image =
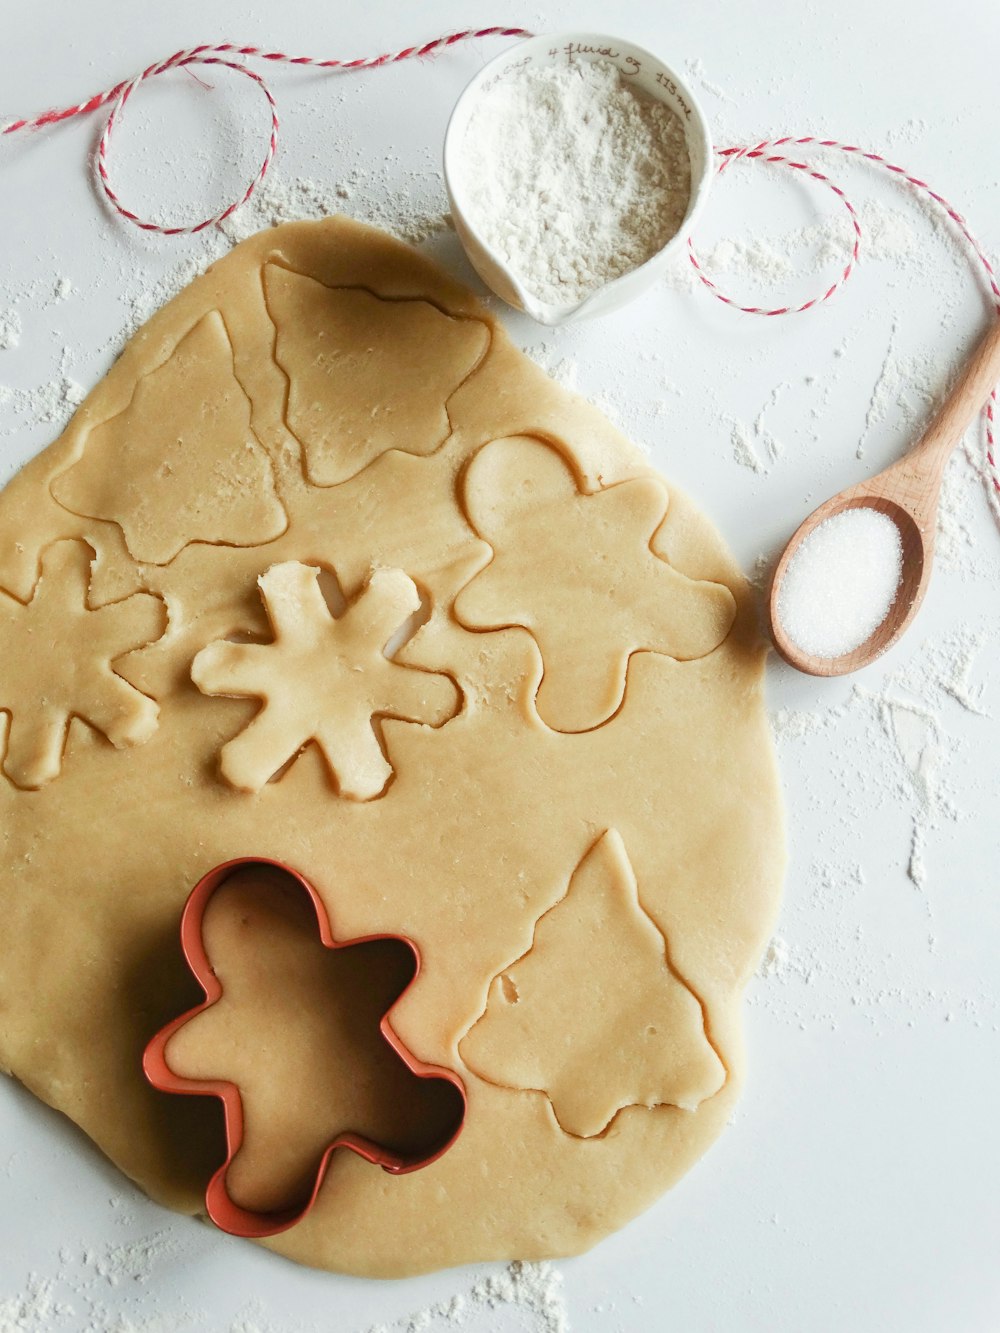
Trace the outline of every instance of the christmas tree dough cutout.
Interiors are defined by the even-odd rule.
[[[365,801],[381,795],[393,773],[376,733],[374,720],[385,717],[440,727],[459,710],[460,692],[449,676],[397,663],[385,655],[386,645],[420,607],[420,595],[413,581],[401,570],[381,569],[372,574],[366,586],[338,619],[333,618],[318,582],[319,568],[292,561],[273,566],[257,580],[274,637],[269,644],[239,644],[220,639],[200,651],[192,664],[191,677],[203,694],[258,698],[264,706],[248,727],[222,748],[220,768],[225,779],[240,791],[257,792],[310,741],[319,747],[342,796]]]
[[[706,656],[726,638],[735,618],[735,601],[728,587],[685,577],[652,551],[650,544],[665,515],[668,501],[664,486],[652,476],[628,480],[591,493],[581,491],[567,463],[556,450],[535,438],[514,435],[482,447],[469,466],[464,485],[464,506],[473,529],[494,549],[494,559],[458,594],[454,612],[468,629],[493,630],[518,625],[530,630],[541,651],[545,670],[535,702],[540,716],[554,731],[575,732],[593,729],[611,718],[623,701],[629,656],[636,651],[654,651],[682,661]]]
[[[216,310],[204,316],[179,342],[165,363],[139,378],[127,409],[89,431],[81,459],[52,482],[53,498],[73,513],[119,524],[131,556],[138,561],[165,566],[190,542],[252,547],[279,537],[287,528],[286,514],[276,495],[270,461],[250,427],[250,402],[234,373],[233,350],[221,315]]]
[[[580,862],[563,897],[537,921],[531,947],[491,981],[485,1011],[460,1042],[460,1054],[472,1071],[498,1086],[542,1092],[548,1097],[558,1124],[567,1133],[587,1139],[602,1133],[622,1108],[668,1105],[691,1111],[722,1088],[727,1072],[706,1033],[703,1005],[671,964],[666,938],[642,907],[633,870],[619,833],[609,829]]]
[[[286,419],[289,429],[303,446],[307,479],[324,488],[347,480],[392,448],[420,456],[434,453],[452,432],[446,402],[486,356],[490,332],[481,320],[449,316],[424,299],[384,299],[363,288],[333,288],[271,262],[263,270],[268,309],[277,333],[275,357],[289,379]]]
[[[0,590],[0,637],[4,654],[0,712],[8,715],[3,747],[3,773],[17,788],[38,789],[59,775],[71,718],[80,718],[120,749],[144,743],[157,730],[159,707],[112,670],[113,661],[156,640],[163,632],[166,620],[164,604],[159,598],[142,592],[94,609],[88,604],[92,549],[82,541],[68,540],[56,543],[42,554],[40,575],[27,605]]]

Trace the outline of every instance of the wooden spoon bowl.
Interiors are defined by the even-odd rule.
[[[857,496],[848,491],[837,495],[818,508],[800,525],[786,547],[773,574],[768,601],[771,635],[775,648],[786,662],[807,674],[829,677],[848,674],[873,661],[895,643],[913,619],[925,594],[931,571],[934,530],[921,531],[911,513],[894,500],[865,491]],[[858,508],[869,508],[890,518],[899,529],[902,548],[902,561],[900,582],[893,601],[884,619],[868,638],[849,652],[830,658],[804,652],[786,634],[778,613],[781,585],[791,560],[804,540],[822,523],[840,513]]]
[[[927,590],[933,563],[939,493],[945,465],[960,439],[1000,378],[1000,320],[994,320],[945,402],[918,444],[892,466],[868,480],[839,493],[810,514],[791,537],[776,567],[767,601],[772,639],[779,654],[792,666],[814,676],[842,676],[871,663],[897,641],[916,616]],[[838,657],[823,657],[803,651],[789,638],[781,622],[779,603],[782,583],[791,561],[801,545],[821,523],[849,509],[867,507],[888,516],[898,527],[902,544],[902,562],[899,586],[883,621],[863,643]]]

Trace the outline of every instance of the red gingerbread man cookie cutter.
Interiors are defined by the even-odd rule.
[[[453,1071],[418,1060],[392,1030],[389,1017],[398,1000],[409,991],[421,967],[418,946],[402,935],[378,934],[340,941],[334,937],[324,902],[309,881],[293,868],[272,859],[248,857],[231,860],[212,869],[196,884],[185,905],[180,926],[181,944],[188,966],[206,994],[203,1002],[166,1024],[146,1046],[142,1065],[148,1081],[160,1091],[182,1095],[215,1096],[223,1102],[227,1150],[225,1160],[208,1181],[205,1198],[208,1215],[219,1228],[233,1235],[257,1239],[283,1232],[302,1220],[314,1205],[333,1153],[342,1146],[397,1176],[429,1166],[453,1145],[464,1123],[466,1100],[464,1084]],[[174,1073],[167,1062],[165,1049],[175,1032],[220,1000],[224,991],[205,950],[202,931],[204,915],[212,895],[237,871],[250,867],[268,867],[286,873],[306,892],[315,911],[321,942],[332,950],[382,940],[403,942],[413,953],[414,974],[381,1019],[379,1027],[382,1037],[417,1078],[445,1080],[455,1088],[462,1108],[454,1130],[428,1152],[405,1156],[360,1134],[345,1132],[337,1135],[325,1149],[316,1170],[315,1180],[305,1204],[270,1212],[256,1212],[238,1205],[227,1190],[227,1170],[243,1143],[244,1115],[240,1089],[230,1081],[185,1078]]]

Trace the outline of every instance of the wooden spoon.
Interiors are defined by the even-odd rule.
[[[945,465],[955,447],[1000,378],[1000,318],[994,322],[970,358],[956,385],[918,443],[901,459],[871,479],[843,491],[821,505],[798,528],[787,545],[774,572],[768,603],[771,632],[776,649],[791,666],[814,676],[842,676],[867,665],[893,645],[914,618],[924,598],[932,569],[939,493]],[[784,632],[777,607],[785,573],[799,546],[822,522],[850,508],[868,507],[891,518],[899,528],[902,545],[902,570],[897,594],[884,620],[865,642],[840,657],[826,658],[802,651]]]

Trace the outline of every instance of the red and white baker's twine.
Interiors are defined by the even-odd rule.
[[[38,130],[112,105],[98,147],[96,163],[98,178],[107,200],[121,216],[143,230],[170,236],[197,233],[225,220],[249,200],[268,173],[277,148],[280,125],[275,100],[265,80],[244,61],[251,59],[344,73],[372,69],[414,58],[428,57],[461,42],[489,37],[527,37],[533,34],[519,27],[492,26],[452,33],[391,53],[346,60],[294,56],[253,46],[229,43],[205,44],[176,52],[129,79],[76,105],[0,125],[0,137],[28,130]],[[242,195],[213,216],[187,226],[166,226],[140,218],[120,201],[111,184],[109,166],[111,137],[129,100],[144,81],[174,69],[184,69],[197,65],[222,66],[253,80],[267,100],[271,122],[267,147],[260,167]],[[801,313],[826,301],[849,279],[859,255],[862,232],[856,212],[843,190],[810,164],[773,150],[788,146],[833,149],[855,157],[887,171],[935,203],[957,229],[983,267],[988,285],[1000,316],[1000,286],[994,268],[963,216],[926,182],[878,154],[832,139],[788,136],[755,144],[718,150],[720,173],[739,159],[756,160],[794,170],[826,186],[839,199],[849,215],[853,232],[852,250],[843,271],[825,291],[800,304],[767,308],[741,304],[721,291],[704,270],[689,239],[689,258],[699,278],[718,300],[745,313],[770,317]],[[995,389],[985,409],[987,476],[993,492],[994,507],[1000,518],[1000,479],[994,435],[997,397]]]
[[[772,150],[787,146],[833,149],[858,158],[885,170],[934,202],[957,229],[981,264],[999,317],[1000,313],[1000,287],[994,267],[964,218],[946,198],[931,188],[928,183],[877,153],[868,152],[857,146],[815,136],[785,136],[774,140],[764,140],[754,146],[739,146],[716,150],[721,159],[718,170],[720,174],[732,163],[744,158],[784,166],[825,184],[841,200],[849,215],[854,233],[851,254],[840,276],[823,292],[797,306],[763,307],[743,305],[721,292],[702,268],[689,237],[689,259],[702,283],[721,301],[745,313],[770,317],[803,312],[828,300],[848,279],[858,258],[862,233],[856,211],[842,189],[808,164]],[[985,434],[986,479],[992,493],[994,511],[1000,522],[1000,480],[995,439],[997,391],[994,387],[984,410]]]
[[[531,36],[527,29],[493,26],[440,36],[421,45],[407,47],[397,52],[347,61],[288,55],[254,46],[229,43],[205,44],[180,51],[151,65],[133,77],[74,106],[49,110],[34,118],[22,118],[0,126],[0,137],[26,130],[36,130],[91,113],[110,103],[112,107],[98,146],[97,173],[103,190],[112,207],[123,217],[143,230],[166,235],[195,234],[228,218],[250,198],[266,176],[276,152],[280,126],[275,99],[263,78],[242,61],[250,57],[278,64],[346,72],[371,69],[417,57],[427,57],[460,42],[493,36],[508,37]],[[194,65],[222,66],[249,77],[261,90],[269,106],[271,122],[268,144],[261,166],[242,195],[213,216],[192,225],[169,227],[144,220],[123,205],[111,185],[108,164],[111,137],[129,99],[143,82],[171,70],[189,68]]]
[[[721,158],[718,170],[719,174],[740,158],[761,159],[768,163],[784,165],[826,185],[843,204],[850,218],[854,234],[851,253],[841,275],[822,293],[797,306],[785,306],[770,308],[742,305],[719,290],[716,284],[704,271],[695,253],[692,240],[688,240],[689,258],[701,281],[721,302],[745,313],[768,316],[777,316],[803,312],[829,299],[848,279],[859,256],[862,233],[857,213],[842,189],[807,163],[793,160],[781,154],[766,152],[768,148],[792,141],[787,140],[765,141],[753,147],[735,147],[716,151]],[[806,139],[793,142],[805,143]]]

